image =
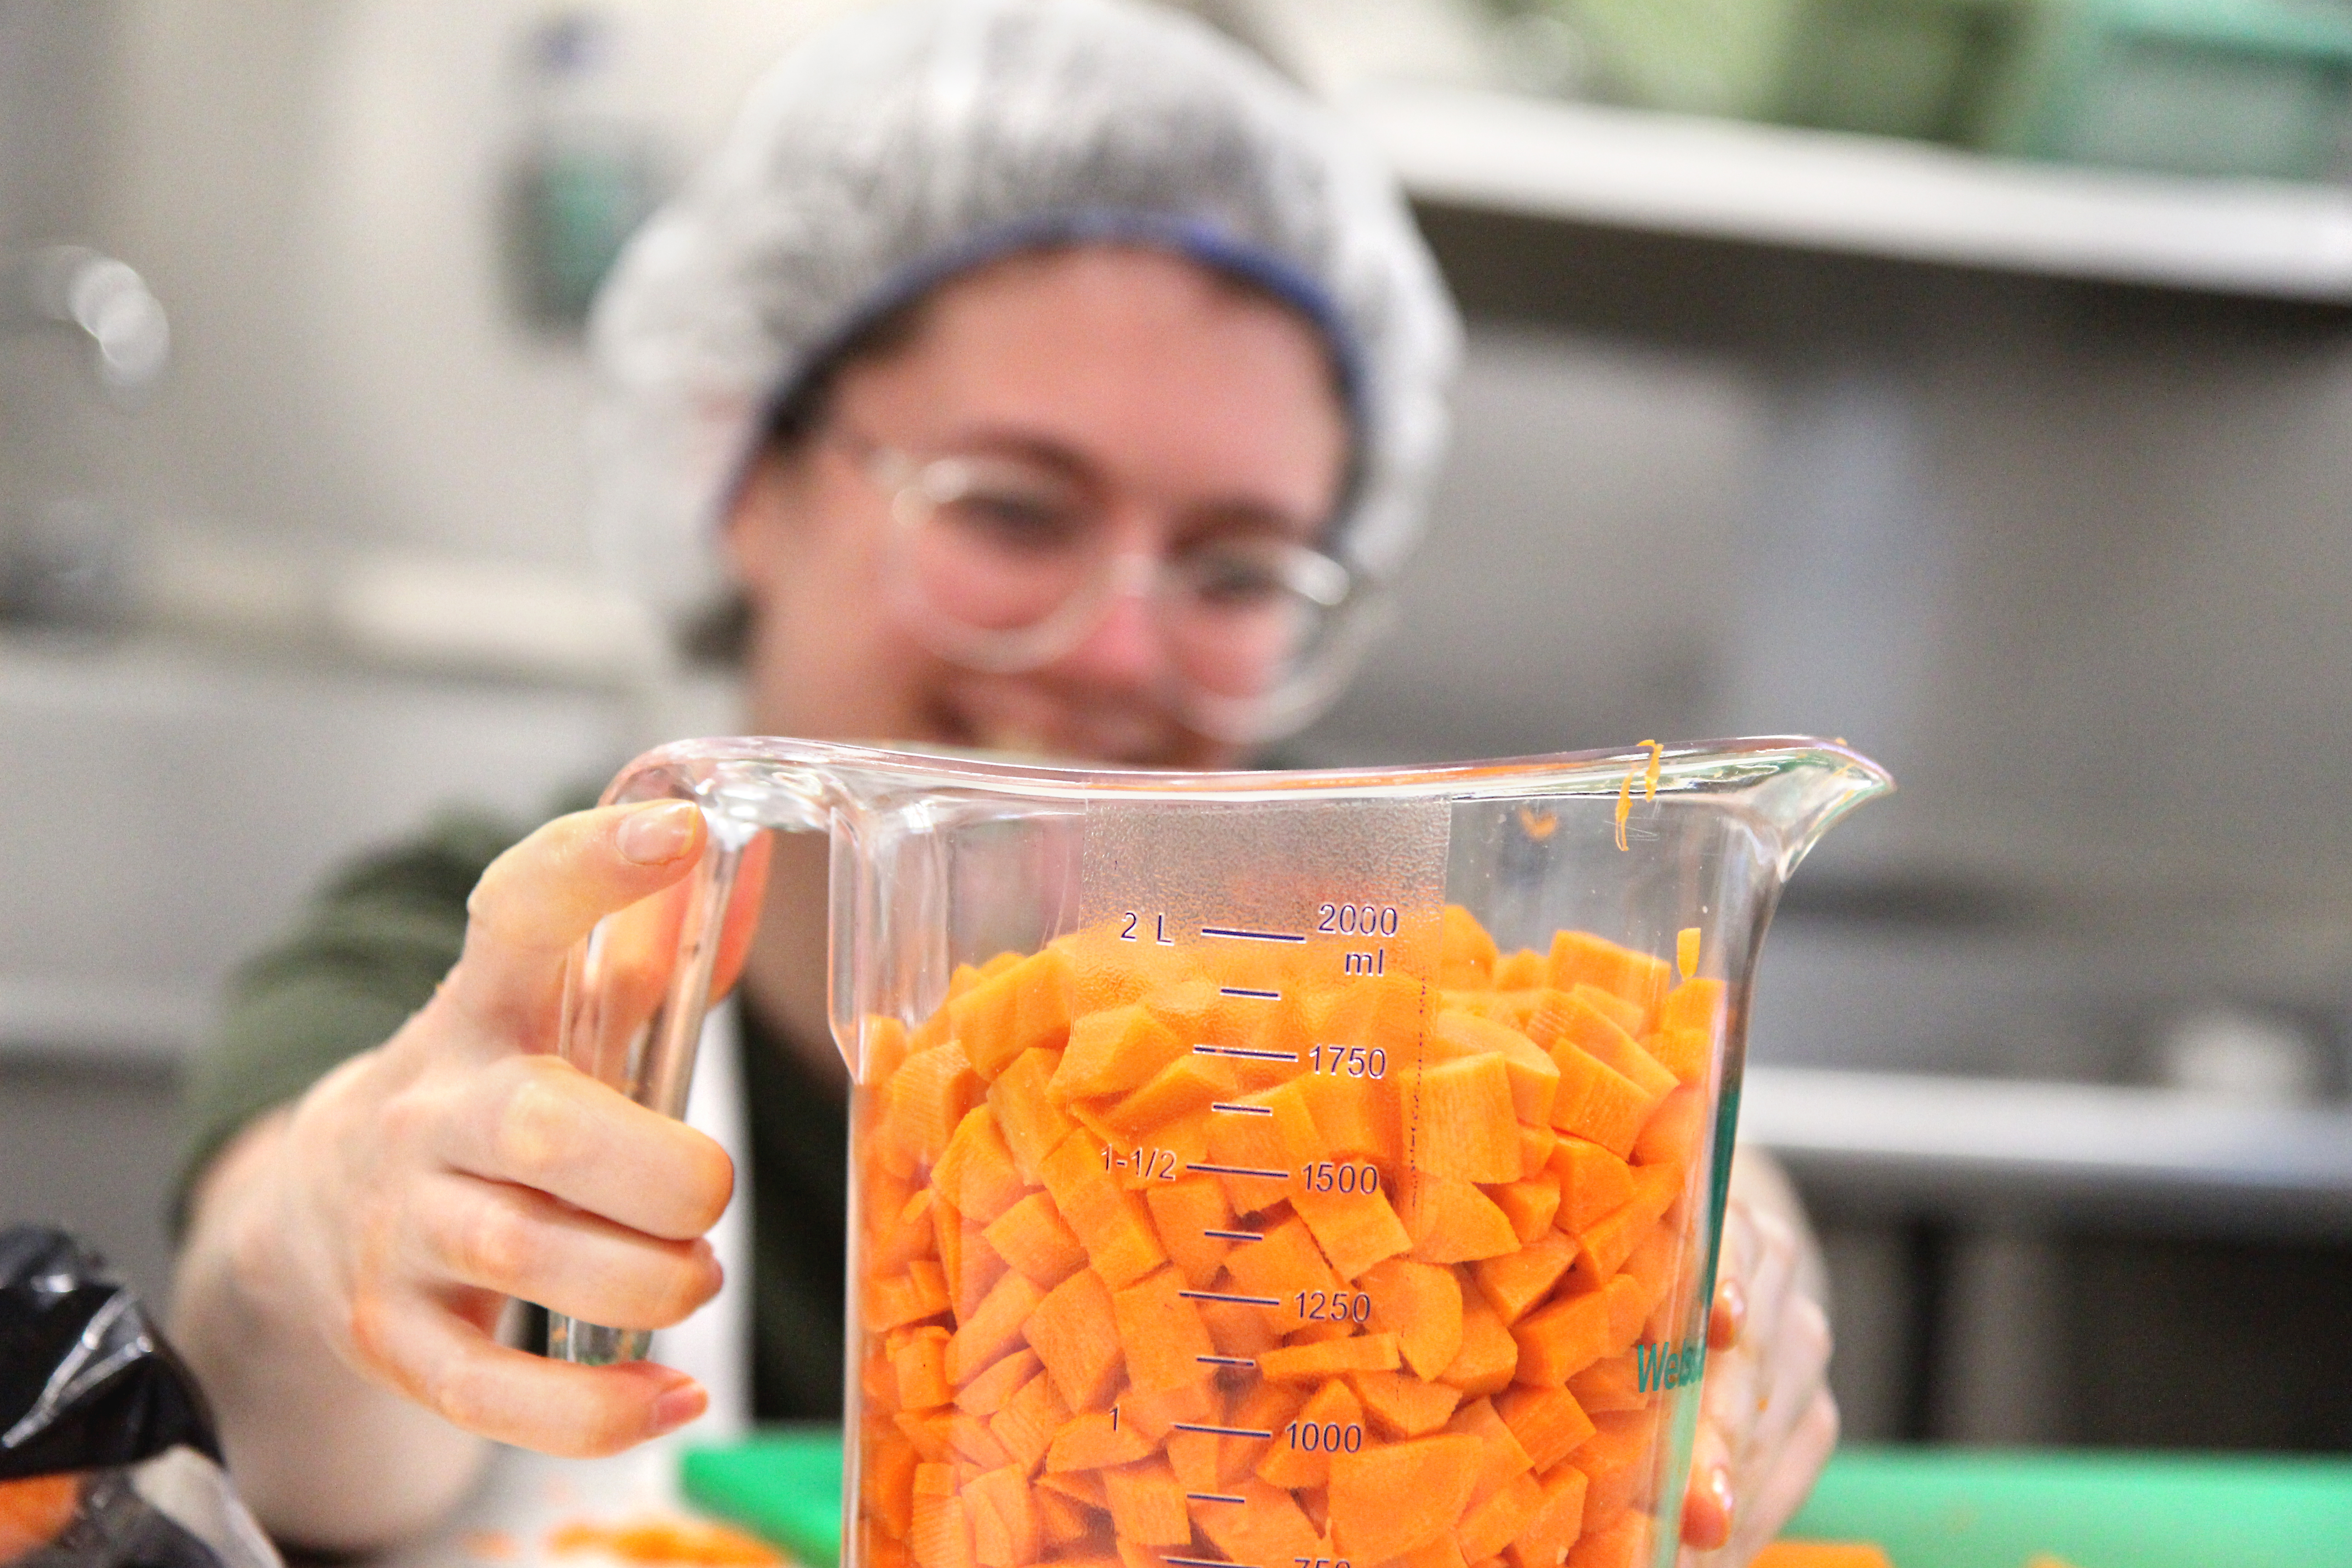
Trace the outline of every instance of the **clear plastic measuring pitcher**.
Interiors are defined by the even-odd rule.
[[[830,1020],[853,1075],[845,1560],[850,1568],[1325,1568],[1614,1565],[1671,1562],[1697,1402],[1753,964],[1778,889],[1823,829],[1890,780],[1841,745],[1772,738],[1397,771],[1195,774],[1062,771],[771,739],[691,742],[648,752],[618,777],[607,800],[692,799],[709,815],[714,847],[685,888],[604,921],[575,957],[563,1048],[575,1064],[667,1114],[681,1111],[712,980],[744,926],[740,871],[769,829],[831,837]],[[593,1363],[644,1353],[644,1336],[557,1320],[556,1353]]]

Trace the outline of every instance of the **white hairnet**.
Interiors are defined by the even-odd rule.
[[[1162,245],[1251,278],[1305,310],[1330,338],[1356,423],[1358,476],[1335,545],[1354,568],[1387,577],[1420,533],[1423,496],[1446,435],[1443,397],[1458,353],[1459,322],[1392,178],[1358,135],[1256,58],[1192,17],[1117,0],[914,0],[853,16],[786,56],[757,87],[717,156],[634,238],[599,299],[590,328],[603,390],[589,437],[599,541],[631,584],[673,615],[708,605],[724,583],[715,542],[719,516],[777,402],[856,329],[958,271],[1020,248],[1094,237]]]

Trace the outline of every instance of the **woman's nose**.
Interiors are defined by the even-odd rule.
[[[1103,609],[1088,632],[1055,667],[1062,672],[1101,687],[1142,692],[1156,689],[1165,683],[1170,659],[1166,633],[1153,600],[1153,581],[1159,564],[1155,556],[1133,554],[1120,557]]]

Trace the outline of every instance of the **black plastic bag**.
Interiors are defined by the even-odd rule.
[[[0,1231],[0,1563],[10,1568],[278,1568],[278,1560],[219,1467],[220,1451],[201,1392],[132,1293],[92,1254],[59,1230],[21,1225]],[[71,1477],[68,1492],[39,1478]]]

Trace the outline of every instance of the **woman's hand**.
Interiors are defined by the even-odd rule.
[[[1743,1147],[1735,1156],[1724,1226],[1717,1292],[1709,1319],[1709,1352],[1682,1527],[1686,1568],[1740,1568],[1774,1537],[1801,1505],[1837,1442],[1838,1415],[1826,1381],[1831,1345],[1822,1269],[1792,1188],[1769,1157]]]
[[[480,1445],[452,1429],[565,1455],[604,1454],[676,1427],[702,1413],[706,1394],[685,1374],[647,1363],[596,1368],[551,1362],[498,1343],[498,1324],[510,1297],[602,1325],[653,1329],[677,1323],[718,1290],[720,1271],[703,1236],[729,1203],[734,1173],[719,1145],[568,1066],[555,1051],[568,953],[603,916],[630,908],[649,934],[647,973],[627,994],[657,994],[664,889],[678,889],[706,847],[702,816],[691,804],[667,802],[586,811],[551,822],[491,864],[470,899],[464,953],[432,999],[384,1045],[344,1063],[290,1108],[252,1127],[215,1163],[196,1194],[179,1285],[178,1330],[220,1408],[232,1457],[268,1521],[311,1546],[372,1545],[431,1520],[470,1481]]]

